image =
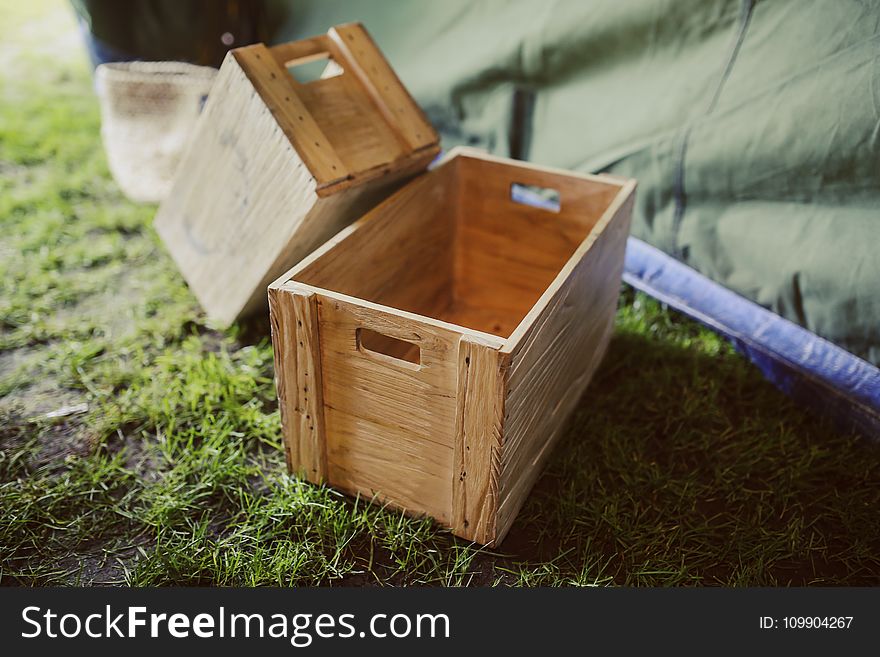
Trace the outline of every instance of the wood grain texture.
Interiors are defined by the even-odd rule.
[[[505,359],[497,345],[488,344],[471,337],[463,337],[459,346],[456,428],[453,459],[452,530],[460,536],[467,536],[478,543],[491,544],[495,543],[502,444],[502,426],[504,411]]]
[[[331,45],[328,36],[325,34],[299,40],[295,42],[289,42],[275,45],[269,48],[270,53],[280,67],[285,67],[294,62],[302,62],[314,60],[329,52]]]
[[[321,79],[297,87],[297,95],[310,107],[321,109],[315,112],[315,122],[328,137],[330,145],[345,170],[352,173],[347,174],[348,182],[343,179],[331,180],[318,185],[319,195],[325,195],[357,180],[365,180],[391,168],[388,164],[404,159],[408,151],[406,144],[401,143],[394,126],[386,122],[370,97],[363,93],[358,81],[350,73]]]
[[[498,536],[504,537],[567,422],[569,417],[604,355],[613,327],[631,211],[634,185],[626,184],[610,208],[536,307],[533,316],[528,318],[502,350],[511,355],[506,386],[504,438],[498,518]]]
[[[316,181],[316,188],[325,188],[346,180],[351,174],[338,155],[330,139],[319,126],[313,113],[315,106],[309,107],[302,97],[301,85],[297,84],[263,44],[256,44],[230,51],[268,110]]]
[[[588,234],[618,190],[616,186],[597,184],[524,165],[472,158],[459,158],[459,214],[455,260],[455,314],[472,316],[478,311],[487,317],[492,314],[498,321],[482,329],[508,336],[534,305]],[[511,197],[512,183],[551,188],[559,192],[561,208],[558,213],[517,203]]]
[[[288,276],[306,284],[408,311],[433,317],[450,304],[452,291],[454,223],[450,219],[450,170],[429,172],[388,199],[350,230],[346,230],[297,266]]]
[[[328,33],[329,39],[333,41],[349,66],[352,72],[369,92],[386,121],[396,130],[404,144],[414,150],[430,147],[435,141],[434,130],[421,109],[409,94],[366,30],[358,22],[334,27]]]
[[[295,58],[320,55],[325,47],[352,69],[331,39],[325,36],[267,49],[262,43],[231,51],[225,59],[178,171],[172,190],[155,217],[156,229],[205,311],[217,324],[226,325],[266,307],[266,286],[286,270],[428,165],[440,148],[437,136],[431,129],[432,142],[416,149],[402,143],[397,128],[386,121],[371,93],[350,70],[338,76],[303,84],[294,80],[282,63],[289,56]]]
[[[272,334],[275,358],[276,386],[281,412],[288,468],[315,483],[322,483],[327,478],[326,436],[324,428],[324,410],[321,357],[318,322],[317,296],[310,290],[291,285],[281,290],[271,290],[269,296],[271,312]]]
[[[393,314],[321,296],[319,306],[329,482],[347,491],[373,496],[414,513],[426,513],[448,524],[452,482],[452,468],[459,334]],[[359,327],[418,345],[420,352],[420,365],[378,356],[360,349],[356,338]]]
[[[274,292],[293,286],[317,297],[329,483],[347,492],[374,495],[413,514],[427,513],[466,539],[495,545],[503,539],[604,352],[612,329],[635,183],[629,181],[571,173],[460,152],[383,201],[271,284]],[[509,196],[513,182],[555,188],[562,202],[558,213],[515,203]],[[369,347],[359,336],[369,330]]]
[[[244,73],[233,56],[228,54],[183,160],[171,193],[161,206],[153,224],[207,314],[220,323],[232,323],[257,293],[267,265],[275,260],[291,236],[304,223],[314,204],[307,200],[316,198],[314,180],[259,97],[255,95]],[[254,151],[253,144],[260,144],[259,151]],[[280,214],[279,207],[291,208]]]
[[[259,245],[259,250],[276,254],[269,265],[263,264],[258,269],[264,273],[255,286],[249,300],[238,313],[238,317],[244,317],[265,309],[266,290],[269,284],[293,264],[301,260],[322,244],[328,235],[339,231],[423,169],[424,163],[416,162],[411,169],[401,170],[386,179],[376,179],[326,198],[318,199],[312,208],[299,223],[285,226],[287,238],[282,238],[279,230],[278,239],[273,240],[267,235],[267,240]],[[221,279],[227,290],[238,284],[240,271],[211,272],[215,278],[205,283],[222,294]],[[241,248],[250,250],[257,247],[256,243],[243,242]],[[292,217],[297,210],[292,209],[287,217]]]

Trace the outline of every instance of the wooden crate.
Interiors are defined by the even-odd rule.
[[[360,24],[336,26],[325,35],[269,48],[262,44],[231,50],[223,63],[186,152],[177,171],[173,188],[156,216],[155,227],[209,317],[223,325],[266,307],[266,286],[279,275],[417,173],[423,171],[439,152],[439,137]],[[321,78],[306,82],[296,80],[298,70],[319,60],[327,61]]]
[[[636,182],[553,170],[458,149],[439,166],[409,183],[273,283],[269,290],[277,384],[289,467],[314,482],[325,482],[348,493],[372,496],[415,514],[428,514],[464,538],[491,545],[504,537],[604,353],[612,330]],[[558,191],[559,207],[548,209],[516,202],[523,197],[545,198],[549,189]]]

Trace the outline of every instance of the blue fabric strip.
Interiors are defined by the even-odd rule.
[[[767,379],[795,400],[830,416],[845,430],[854,430],[875,440],[880,440],[880,369],[805,329],[738,295],[641,240],[630,237],[627,246],[624,277],[625,282],[712,329],[730,340],[736,349],[756,365]]]

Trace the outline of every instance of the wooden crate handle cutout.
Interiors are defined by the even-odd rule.
[[[553,188],[537,185],[514,182],[510,184],[510,200],[515,203],[532,207],[556,213],[561,212],[561,196],[559,191]]]
[[[358,351],[369,356],[374,359],[392,365],[417,370],[421,368],[421,351],[419,345],[413,342],[394,337],[366,328],[357,328],[356,333],[356,342]]]
[[[321,58],[325,55],[332,55],[329,41],[325,35],[320,36],[293,42],[276,45],[269,48],[272,55],[278,64],[283,67],[293,63],[301,62],[303,63]]]

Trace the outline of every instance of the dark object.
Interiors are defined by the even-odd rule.
[[[268,42],[271,36],[269,26],[273,23],[267,3],[261,0],[132,0],[126,3],[113,0],[71,0],[82,25],[93,66],[112,61],[126,61],[135,60],[158,61],[171,60],[218,67],[229,49],[261,41]]]

